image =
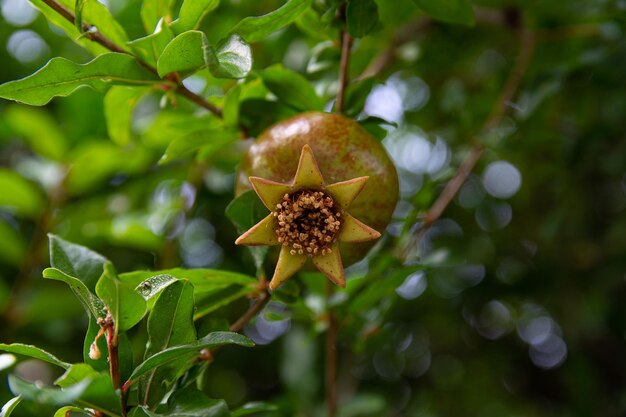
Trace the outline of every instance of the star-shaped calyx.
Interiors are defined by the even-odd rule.
[[[318,270],[325,274],[334,283],[345,288],[345,274],[339,250],[339,242],[362,242],[380,238],[379,232],[359,221],[348,213],[347,209],[363,188],[369,177],[365,176],[327,185],[319,169],[312,150],[309,146],[305,145],[302,150],[295,176],[291,183],[280,183],[257,177],[248,177],[256,193],[271,213],[236,240],[236,245],[282,245],[274,274],[269,285],[271,289],[275,289],[299,270],[310,257]]]

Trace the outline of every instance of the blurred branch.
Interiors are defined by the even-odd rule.
[[[494,128],[501,120],[519,88],[533,56],[535,44],[535,35],[533,31],[526,28],[522,28],[519,35],[520,41],[519,54],[515,65],[512,69],[504,85],[502,90],[481,130],[483,132]],[[423,222],[417,232],[414,240],[409,244],[405,253],[414,248],[427,230],[438,220],[454,198],[484,153],[485,148],[483,144],[477,142],[471,149],[469,153],[459,166],[453,176],[448,182],[439,196],[424,216]]]
[[[229,330],[232,332],[241,332],[247,323],[251,320],[263,309],[266,304],[270,301],[271,297],[266,288],[263,291],[255,303],[237,320],[230,326]]]
[[[325,354],[325,380],[327,416],[332,417],[336,416],[337,402],[337,342],[338,324],[334,313],[331,308],[327,306],[327,319],[328,325],[326,337]],[[330,281],[326,281],[326,302],[328,303],[334,291],[334,286]]]
[[[210,103],[202,97],[192,92],[185,87],[180,80],[176,80],[176,92],[199,106],[204,108],[218,117],[222,118],[222,112],[220,108]],[[98,43],[112,52],[122,53],[132,55],[101,34],[95,27],[83,22],[83,32],[88,39]],[[67,20],[73,24],[75,23],[75,15],[69,10],[55,0],[43,0],[43,2]],[[156,69],[139,59],[133,55],[133,56],[140,64],[156,74]]]
[[[352,38],[347,31],[342,31],[341,36],[341,57],[340,61],[339,84],[336,102],[336,108],[338,113],[343,113],[344,110],[345,94],[348,83],[348,73],[350,53],[352,42]]]
[[[37,221],[26,255],[21,264],[19,273],[12,287],[10,296],[4,311],[4,315],[8,319],[9,323],[16,324],[20,322],[19,313],[16,308],[21,298],[22,293],[28,288],[33,278],[33,273],[36,268],[40,267],[43,261],[42,254],[47,243],[47,235],[52,231],[54,224],[54,217],[56,212],[63,204],[67,197],[65,188],[68,176],[66,171],[63,177],[56,186],[50,193],[43,211]]]

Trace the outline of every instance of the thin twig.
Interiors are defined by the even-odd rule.
[[[333,417],[336,415],[337,407],[337,342],[338,324],[334,313],[331,308],[327,305],[327,318],[328,326],[326,335],[325,356],[325,379],[326,397],[327,417]],[[334,290],[334,286],[330,281],[326,281],[326,299],[328,304]]]
[[[266,304],[270,301],[271,297],[267,290],[264,290],[259,297],[255,303],[234,323],[230,326],[229,330],[232,332],[241,332],[247,323],[251,320],[263,309]]]
[[[127,51],[122,48],[103,35],[93,26],[83,22],[83,31],[87,38],[103,46],[113,52],[122,53],[132,55]],[[180,80],[177,80],[176,91],[181,95],[199,106],[204,108],[219,117],[222,117],[222,110],[210,103],[202,97],[192,92],[185,87]],[[73,24],[74,24],[76,15],[55,0],[41,0],[60,15]],[[156,69],[133,55],[138,62],[152,72],[156,73]]]
[[[496,126],[503,116],[514,97],[529,66],[534,50],[535,40],[533,32],[528,29],[522,29],[520,36],[520,52],[516,64],[511,71],[499,97],[495,103],[489,116],[483,126],[482,131],[487,131]],[[457,169],[454,175],[448,182],[439,196],[425,215],[421,226],[417,233],[417,240],[439,219],[465,182],[484,152],[484,145],[477,143],[471,149],[469,153]]]
[[[339,83],[336,101],[336,108],[338,113],[343,113],[344,109],[345,97],[346,89],[349,81],[348,78],[348,73],[350,57],[350,52],[352,44],[352,38],[347,31],[343,31],[341,38],[341,57],[340,62]]]

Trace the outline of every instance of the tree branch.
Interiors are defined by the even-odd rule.
[[[261,294],[257,300],[236,322],[231,325],[229,329],[232,332],[241,332],[247,323],[251,320],[263,309],[266,304],[270,301],[271,297],[268,291],[264,290]]]
[[[516,64],[512,69],[497,100],[492,107],[492,111],[480,131],[487,131],[495,127],[502,118],[515,95],[527,70],[533,55],[535,43],[534,33],[529,29],[523,28],[520,33],[520,51]],[[423,235],[441,216],[461,188],[483,154],[485,149],[484,145],[477,143],[471,149],[469,153],[457,169],[454,175],[448,182],[439,196],[424,216],[422,224],[416,234],[416,239],[408,249],[413,249]]]
[[[352,44],[352,38],[347,31],[342,31],[341,38],[341,57],[340,62],[339,83],[336,101],[336,106],[337,112],[342,113],[344,112],[345,95],[347,86],[349,81],[348,78],[348,73],[350,56],[350,52]]]
[[[221,109],[210,103],[202,97],[192,92],[185,87],[180,80],[177,80],[176,92],[192,102],[214,114],[218,117],[222,118],[222,113]],[[113,52],[122,53],[132,55],[128,52],[120,47],[100,33],[95,27],[83,22],[83,31],[88,38]],[[75,17],[74,13],[66,8],[55,0],[41,0],[60,15],[73,24],[75,23]],[[147,68],[152,72],[157,73],[156,69],[151,66],[137,57],[133,55],[135,59],[143,66]]]
[[[337,408],[337,342],[338,324],[334,313],[331,308],[327,306],[327,317],[328,325],[326,337],[325,352],[325,387],[326,391],[325,395],[326,399],[327,417],[335,417]],[[328,303],[334,291],[334,286],[330,281],[326,281],[326,299]]]

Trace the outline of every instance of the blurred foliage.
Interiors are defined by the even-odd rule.
[[[82,21],[97,24],[100,31],[159,70],[163,79],[124,57],[107,55],[80,69],[87,74],[114,71],[124,85],[88,78],[94,89],[75,86],[12,98],[40,105],[61,94],[41,108],[0,100],[0,342],[32,344],[54,354],[53,359],[25,348],[0,355],[0,405],[20,391],[25,399],[8,404],[4,412],[17,416],[54,415],[55,409],[85,394],[87,388],[74,385],[60,394],[53,381],[62,388],[88,377],[99,384],[106,362],[82,368],[85,329],[93,339],[97,328],[64,282],[73,282],[71,271],[48,257],[47,232],[100,252],[117,267],[95,286],[101,271],[83,286],[104,299],[119,297],[142,311],[161,301],[139,300],[132,288],[155,277],[148,270],[186,280],[165,286],[173,295],[194,289],[196,314],[177,343],[187,343],[212,332],[225,330],[247,309],[263,270],[257,254],[233,245],[238,231],[224,213],[232,198],[237,165],[252,140],[240,140],[240,128],[254,136],[276,121],[309,109],[332,109],[339,82],[341,13],[355,39],[350,61],[346,111],[382,140],[399,169],[402,198],[385,236],[365,260],[348,269],[348,286],[329,299],[339,318],[339,416],[620,416],[626,414],[625,308],[626,248],[626,81],[626,2],[622,0],[473,0],[474,14],[466,1],[350,0],[344,11],[340,0],[290,1],[188,1],[179,16],[182,1],[108,0],[105,7],[94,1],[83,1]],[[223,349],[207,369],[189,369],[188,379],[202,374],[202,393],[183,389],[172,401],[191,404],[189,397],[231,415],[323,416],[325,305],[323,281],[317,273],[302,273],[273,294],[271,303],[243,330],[257,347]],[[60,30],[24,0],[2,0],[0,22],[0,83],[28,77],[52,58],[66,67],[86,63],[106,50],[37,0],[32,2],[64,30]],[[476,142],[487,149],[442,218],[416,242],[421,219]],[[515,98],[503,103],[507,114],[483,130],[524,47],[533,55]],[[148,336],[159,332],[148,319],[123,336],[129,374],[147,352],[169,346],[145,347]],[[222,120],[172,91],[178,76],[190,90],[224,110]],[[103,267],[101,254],[61,244]],[[534,46],[519,42],[522,30],[533,34]],[[38,73],[47,83],[64,73]],[[128,328],[141,317],[126,317]],[[0,96],[12,94],[5,83]],[[42,382],[43,390],[25,380]]]

